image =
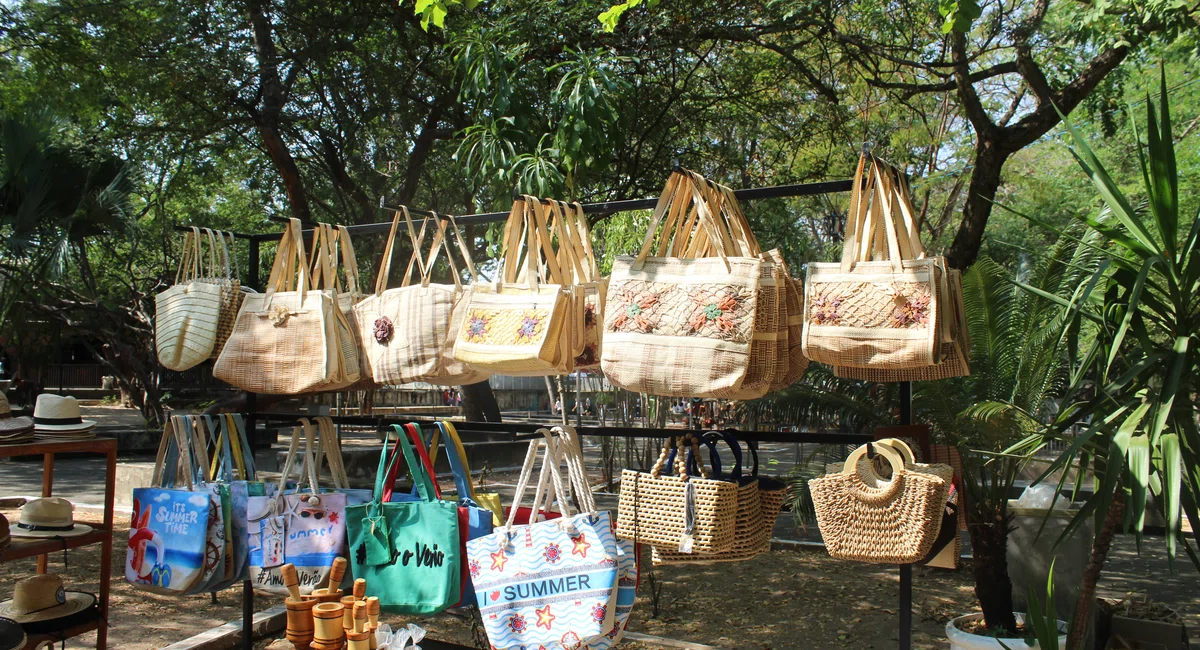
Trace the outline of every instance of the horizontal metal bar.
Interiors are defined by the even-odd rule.
[[[841,444],[861,444],[874,440],[871,434],[839,432],[823,432],[733,431],[739,440],[758,442]],[[527,439],[536,437],[539,430],[554,425],[537,423],[454,421],[455,427],[463,431],[510,435],[517,439]],[[601,437],[665,438],[686,434],[689,430],[624,427],[577,427],[579,435]],[[422,423],[433,423],[446,418],[399,415],[369,415],[365,416],[330,416],[334,424],[380,427],[411,422]],[[258,420],[278,422],[294,422],[305,415],[277,413],[260,413],[255,415]]]
[[[239,239],[252,240],[260,236],[256,235],[228,231],[221,229],[210,229],[215,231],[219,230],[224,233],[233,235],[235,239]],[[192,226],[175,225],[174,230],[182,232],[192,232]],[[203,230],[204,228],[197,226]]]
[[[852,184],[851,179],[813,183],[797,184],[735,190],[734,194],[739,201],[751,201],[772,198],[807,196],[850,191]],[[657,198],[620,200],[583,204],[583,211],[587,214],[608,214],[626,211],[653,209],[658,202]],[[492,212],[453,217],[458,225],[471,225],[501,222],[508,218],[510,212]],[[351,235],[384,234],[390,231],[391,225],[389,221],[377,223],[345,226]],[[266,233],[252,236],[260,241],[278,240],[283,233]],[[408,207],[409,213],[429,218],[435,213]],[[389,204],[381,198],[380,209],[398,210],[399,206]],[[287,222],[286,217],[270,217],[274,221]]]

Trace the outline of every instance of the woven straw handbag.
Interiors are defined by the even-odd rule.
[[[472,290],[465,315],[457,333],[453,355],[455,359],[479,370],[515,376],[542,376],[568,373],[572,358],[569,339],[570,297],[552,240],[541,200],[527,196],[515,201],[504,230],[502,276],[497,283],[476,283]]]
[[[608,287],[601,366],[610,383],[631,391],[666,396],[693,397],[723,396],[740,390],[750,371],[760,283],[765,276],[761,258],[741,255],[727,228],[718,224],[708,202],[688,172],[675,172],[670,176],[655,209],[639,255],[616,257]],[[655,256],[651,254],[659,224],[663,226]]]
[[[229,249],[234,240],[233,234],[220,231],[213,231],[214,239],[219,245],[223,274],[223,280],[219,283],[222,287],[222,302],[220,310],[214,347],[209,359],[216,359],[232,331],[245,292],[253,292],[240,286],[240,274],[237,269],[236,256],[231,255]]]
[[[214,367],[214,377],[243,390],[267,394],[296,394],[325,390],[337,390],[357,380],[357,376],[349,377],[343,365],[348,351],[356,351],[353,339],[346,346],[340,334],[351,330],[338,306],[336,291],[315,288],[304,249],[299,219],[291,219],[280,243],[265,293],[246,295],[233,331]],[[328,264],[328,256],[321,254],[322,264]],[[323,237],[319,229],[314,232],[314,239]]]
[[[918,562],[926,557],[938,537],[951,482],[938,475],[906,468],[903,457],[888,444],[873,444],[874,449],[890,464],[892,475],[887,480],[878,474],[873,461],[865,458],[867,447],[863,446],[853,452],[843,465],[842,470],[810,481],[809,486],[816,512],[818,525],[828,552],[832,557],[871,563],[902,564]]]
[[[591,244],[590,228],[580,204],[550,201],[550,234],[557,238],[558,262],[569,292],[569,312],[573,315],[567,322],[571,356],[570,371],[599,367],[603,330],[602,326],[608,279],[601,276]]]
[[[314,238],[312,255],[314,288],[333,292],[340,317],[334,320],[341,352],[342,379],[338,383],[345,382],[338,389],[360,390],[374,388],[374,383],[369,374],[363,372],[361,359],[363,346],[360,340],[353,307],[361,298],[361,293],[355,254],[347,228],[319,222]]]
[[[183,254],[174,285],[157,295],[155,299],[156,314],[155,323],[156,350],[160,365],[175,371],[184,371],[210,358],[216,342],[222,307],[229,293],[228,280],[212,276],[216,260],[212,248],[214,241],[211,231],[205,231],[210,244],[208,267],[204,265],[201,231],[195,228],[184,236]]]
[[[912,214],[901,210],[891,171],[880,160],[863,156],[856,171],[842,259],[840,263],[808,265],[802,350],[808,358],[835,366],[898,369],[932,366],[941,361],[942,276],[945,266],[941,258],[926,258]]]
[[[784,260],[781,252],[777,249],[772,249],[766,253],[776,265],[783,276],[782,308],[780,312],[780,322],[787,324],[779,338],[785,343],[787,352],[787,363],[783,367],[782,377],[778,373],[768,390],[772,392],[788,387],[800,379],[808,368],[810,362],[804,355],[802,346],[803,320],[803,307],[804,295],[802,282],[792,276]]]
[[[463,385],[486,380],[489,373],[469,367],[451,356],[453,337],[461,323],[466,294],[454,262],[446,231],[453,230],[471,280],[475,277],[475,270],[466,247],[456,226],[446,219],[424,220],[418,234],[406,207],[393,214],[392,226],[383,254],[383,262],[379,269],[374,292],[356,304],[354,310],[359,339],[362,343],[364,368],[378,385],[392,385],[423,381],[438,385]],[[402,217],[406,226],[413,251],[399,287],[388,289],[387,285],[399,227]],[[433,268],[442,249],[446,252],[453,284],[432,283]],[[430,222],[435,224],[427,254],[425,241]],[[413,283],[413,270],[419,273],[419,282]]]
[[[737,510],[732,547],[727,551],[709,554],[703,553],[681,553],[675,548],[654,546],[652,552],[652,560],[655,565],[742,561],[755,557],[769,548],[769,530],[765,526],[762,507],[760,484],[757,477],[742,475],[742,458],[738,441],[729,434],[710,432],[702,437],[710,452],[710,463],[712,467],[712,477],[728,481],[737,488]],[[717,441],[725,441],[733,451],[734,466],[728,474],[721,473],[721,461],[717,448]],[[690,434],[684,438],[690,440],[693,447],[689,452],[688,464],[690,474],[699,474],[703,461],[695,447],[695,438]]]
[[[738,487],[733,483],[708,478],[701,466],[700,477],[689,477],[684,458],[686,454],[683,439],[672,437],[665,445],[657,461],[649,473],[623,469],[618,508],[617,537],[693,553],[719,553],[732,550],[737,516]],[[661,475],[673,446],[677,453],[674,461],[675,475]]]

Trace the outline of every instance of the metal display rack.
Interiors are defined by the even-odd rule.
[[[850,191],[854,185],[852,180],[833,181],[742,189],[733,191],[739,202],[775,198],[809,196]],[[809,442],[833,444],[863,444],[873,441],[872,434],[753,432],[736,431],[736,436],[748,442]],[[911,650],[912,602],[912,565],[900,565],[899,624],[899,650]],[[459,431],[509,435],[514,440],[533,438],[544,425],[522,423],[454,422]],[[684,430],[617,427],[575,427],[581,436],[649,438],[665,438],[680,434]],[[228,233],[249,243],[249,263],[244,285],[258,289],[261,243],[280,240],[284,232],[254,234]],[[659,198],[628,199],[582,204],[584,214],[609,214],[626,211],[653,209]],[[251,444],[258,421],[269,422],[295,422],[299,416],[294,414],[256,413],[256,395],[248,392],[244,416]],[[382,416],[332,416],[334,424],[373,426],[437,420],[433,418]],[[243,583],[243,648],[251,650],[253,646],[252,629],[254,591],[249,580]],[[457,224],[465,226],[501,222],[508,218],[509,212],[490,212],[453,217]],[[387,234],[392,229],[390,221],[346,226],[350,235]],[[901,382],[901,424],[912,424],[911,383]],[[443,218],[435,212],[406,207],[409,213],[425,219]],[[385,197],[379,197],[380,210],[400,210]],[[178,231],[190,231],[188,226],[175,226]],[[272,220],[288,221],[277,216]]]

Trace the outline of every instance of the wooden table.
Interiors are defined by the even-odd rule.
[[[37,556],[37,573],[44,574],[47,570],[49,553],[101,543],[99,610],[100,615],[98,619],[52,634],[29,635],[25,648],[36,648],[41,644],[73,637],[95,630],[97,634],[96,649],[106,649],[111,574],[112,540],[117,440],[113,438],[97,438],[92,440],[59,442],[35,442],[22,445],[0,445],[0,458],[43,455],[42,497],[52,497],[54,461],[56,453],[93,453],[106,455],[104,521],[102,525],[94,525],[90,533],[76,537],[27,539],[13,537],[10,547],[0,553],[0,562],[4,562]]]

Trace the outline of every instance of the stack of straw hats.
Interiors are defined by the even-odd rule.
[[[28,417],[13,417],[8,399],[0,392],[0,445],[8,445],[25,444],[30,442],[34,439],[35,427],[33,420]]]
[[[50,394],[40,394],[36,401],[33,418],[35,432],[38,438],[50,441],[72,441],[94,439],[96,421],[83,419],[78,401],[72,396],[62,396]]]

